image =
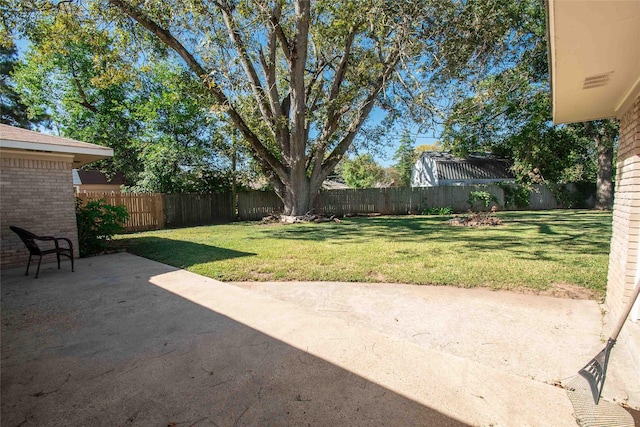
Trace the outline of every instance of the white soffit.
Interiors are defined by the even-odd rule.
[[[623,113],[640,93],[640,0],[585,1],[581,0],[549,0],[548,14],[553,115],[554,123],[566,123],[616,117]]]

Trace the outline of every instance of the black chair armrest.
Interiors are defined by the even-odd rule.
[[[57,239],[56,237],[50,236],[38,236],[33,238],[34,240],[47,241],[53,241]]]
[[[56,248],[58,245],[58,241],[61,240],[66,241],[69,248],[70,250],[73,246],[71,240],[67,238],[55,238]]]

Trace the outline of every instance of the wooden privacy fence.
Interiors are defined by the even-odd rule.
[[[455,212],[465,212],[469,209],[468,200],[470,191],[485,191],[495,196],[501,209],[505,209],[505,199],[503,187],[495,185],[471,185],[467,186],[418,187],[414,188],[382,188],[326,190],[321,192],[314,205],[315,213],[340,216],[354,214],[378,213],[386,215],[401,215],[411,213],[421,213],[430,208],[438,208],[449,207]],[[273,192],[254,191],[238,194],[238,217],[244,220],[258,220],[275,211],[283,211],[283,204]],[[530,196],[528,209],[537,210],[556,209],[561,207],[556,200],[552,192],[545,185],[534,185]]]
[[[399,215],[411,213],[419,213],[431,207],[450,207],[457,212],[462,212],[468,209],[469,191],[488,191],[498,197],[499,204],[503,205],[501,189],[497,187],[474,187],[450,186],[448,187],[413,188],[382,188],[350,190],[339,190],[323,191],[318,198],[316,205],[317,212],[327,215],[343,215],[367,213],[378,213],[386,215]]]
[[[230,222],[236,219],[247,220],[259,220],[274,212],[282,212],[284,206],[274,192],[252,191],[238,193],[235,207],[230,193],[212,194],[153,194],[83,193],[76,195],[80,200],[103,199],[109,204],[126,206],[130,216],[124,228],[127,232],[159,229],[167,227],[178,227]],[[469,209],[468,200],[470,191],[487,191],[498,199],[499,209],[505,209],[504,190],[498,185],[472,185],[466,186],[428,187],[422,188],[390,188],[325,190],[321,192],[315,203],[315,213],[340,216],[354,214],[378,213],[388,215],[399,215],[411,213],[422,213],[428,209],[449,207],[455,212],[465,212]],[[562,207],[556,200],[552,192],[544,185],[533,186],[527,209],[536,210],[556,209]]]
[[[165,228],[165,216],[163,210],[163,194],[131,193],[114,193],[92,192],[76,193],[76,197],[84,202],[91,200],[104,199],[107,204],[114,205],[124,205],[129,213],[129,218],[124,227],[126,232],[143,231]]]
[[[440,208],[449,207],[455,212],[466,212],[469,208],[468,199],[471,191],[485,191],[495,196],[501,209],[505,209],[505,197],[503,188],[496,185],[470,185],[462,186],[421,187],[409,188],[382,188],[364,189],[330,190],[321,192],[315,205],[316,212],[328,215],[343,215],[365,213],[378,213],[386,215],[399,215],[411,213],[421,213],[430,208]],[[536,210],[556,209],[561,207],[556,200],[552,192],[545,185],[535,185],[532,189],[527,209]]]
[[[242,192],[238,193],[238,217],[243,220],[259,220],[275,212],[283,212],[284,206],[282,202],[273,191],[251,191],[249,192]]]
[[[167,227],[176,227],[202,225],[218,223],[230,222],[235,219],[233,202],[231,193],[220,193],[218,194],[169,194],[163,195],[164,213],[164,222]]]
[[[170,194],[85,192],[76,194],[77,198],[83,201],[100,199],[104,199],[107,204],[116,205],[125,205],[130,217],[124,226],[126,232],[132,232],[161,229],[167,227],[176,227],[202,225],[233,221],[235,218],[232,198],[230,193],[214,194]]]

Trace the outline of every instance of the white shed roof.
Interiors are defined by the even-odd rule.
[[[113,150],[107,147],[66,138],[51,135],[6,125],[0,124],[0,148],[38,152],[65,154],[73,155],[73,167],[76,168],[88,163],[106,158],[113,157]]]

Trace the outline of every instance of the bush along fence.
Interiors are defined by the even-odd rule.
[[[541,210],[581,207],[589,207],[589,194],[582,191],[578,192],[570,186],[562,187],[560,194],[555,188],[553,193],[547,186],[539,185],[524,189],[516,186],[505,184],[411,188],[384,188],[325,190],[320,193],[314,208],[316,214],[341,216],[373,213],[387,215],[424,214],[436,212],[465,212],[470,209],[470,194],[483,205],[472,207],[484,209],[484,198],[502,210],[516,210],[520,209]],[[209,194],[185,194],[83,193],[76,195],[81,201],[104,199],[107,204],[125,206],[130,216],[124,226],[127,232],[231,222],[237,220],[259,220],[274,212],[282,212],[283,205],[274,192],[252,191],[238,193],[235,205],[231,193]],[[571,203],[567,203],[567,194],[574,194]]]

